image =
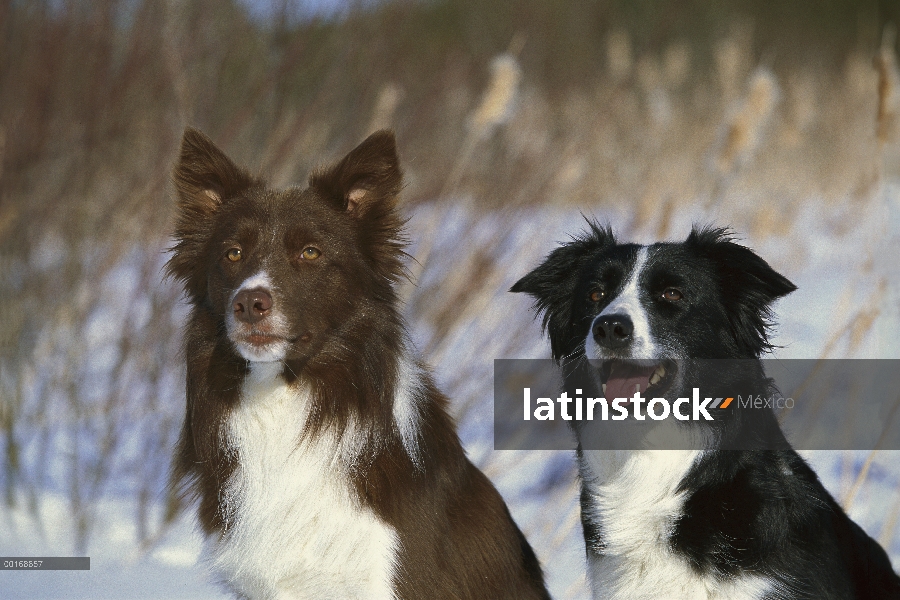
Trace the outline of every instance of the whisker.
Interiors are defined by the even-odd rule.
[[[280,361],[284,366],[294,377],[294,378],[298,378],[298,375],[295,373],[284,359],[280,359]]]

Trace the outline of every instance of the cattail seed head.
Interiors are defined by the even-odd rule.
[[[516,59],[511,54],[503,53],[494,58],[491,65],[491,79],[481,102],[470,117],[470,125],[473,132],[480,136],[485,134],[498,125],[504,123],[510,116],[514,107],[521,75],[521,70]]]
[[[747,96],[728,122],[723,145],[717,159],[717,169],[724,174],[730,172],[740,163],[745,161],[751,156],[758,146],[762,132],[772,113],[779,94],[777,81],[773,73],[761,68],[752,76]]]
[[[633,62],[631,44],[630,38],[626,32],[620,30],[611,33],[607,39],[606,48],[607,60],[609,71],[613,78],[617,80],[626,78],[631,72]]]
[[[896,140],[900,131],[900,77],[898,77],[898,66],[894,48],[896,36],[896,29],[890,25],[885,28],[880,50],[875,58],[875,65],[878,75],[877,137],[880,143],[886,144]]]
[[[396,111],[402,97],[402,89],[393,83],[388,83],[382,86],[379,92],[369,125],[369,131],[374,131],[393,127],[393,122]]]

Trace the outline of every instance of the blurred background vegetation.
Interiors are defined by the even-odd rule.
[[[138,539],[149,547],[165,526],[154,510],[163,500],[167,461],[184,410],[179,331],[185,313],[177,288],[160,279],[172,218],[170,173],[184,126],[199,126],[234,158],[280,186],[303,182],[312,167],[342,155],[374,129],[391,126],[397,133],[407,180],[403,208],[410,214],[416,284],[403,291],[418,344],[454,398],[463,424],[471,407],[491,404],[468,380],[477,372],[489,378],[492,358],[522,356],[538,329],[509,333],[509,316],[489,317],[492,300],[551,247],[531,242],[561,240],[569,231],[541,218],[550,210],[607,216],[621,233],[656,238],[685,235],[680,214],[727,222],[756,244],[797,235],[807,209],[832,216],[827,229],[837,237],[884,200],[884,188],[900,174],[900,89],[897,61],[900,6],[897,2],[681,0],[663,4],[649,0],[484,2],[480,0],[364,1],[348,5],[289,2],[0,0],[0,397],[0,512],[26,507],[39,519],[42,494],[62,495],[76,524],[75,548],[86,548],[102,497],[120,495],[135,499]],[[863,303],[850,294],[835,308],[837,327],[822,338],[821,356],[852,356],[897,298],[890,276],[879,274],[877,256],[870,261],[872,292]],[[541,493],[574,507],[569,462],[560,476],[548,477]],[[504,471],[504,459],[477,448],[491,440],[468,438],[474,456],[493,477]],[[881,506],[881,543],[893,543],[900,499]],[[578,529],[570,513],[542,534],[554,543]],[[474,326],[490,343],[459,349]],[[458,230],[453,240],[440,242],[451,221]],[[871,235],[895,240],[891,230]],[[570,598],[583,590],[562,586]],[[776,266],[790,265],[789,251]]]

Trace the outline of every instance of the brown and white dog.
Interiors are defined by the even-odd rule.
[[[403,276],[403,221],[395,207],[402,180],[392,132],[377,131],[337,163],[311,175],[308,187],[275,190],[237,166],[200,131],[187,129],[174,175],[178,195],[175,243],[167,272],[183,283],[191,309],[186,331],[187,411],[175,462],[174,482],[198,501],[199,520],[208,539],[206,556],[217,576],[238,596],[249,598],[435,598],[510,599],[548,598],[537,559],[490,481],[467,459],[446,409],[447,401],[412,352],[393,285]]]

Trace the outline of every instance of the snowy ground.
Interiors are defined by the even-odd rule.
[[[571,454],[563,452],[501,452],[492,450],[491,374],[493,358],[548,357],[548,346],[530,315],[528,299],[505,291],[569,233],[582,229],[582,218],[572,209],[531,210],[517,214],[476,215],[462,206],[418,207],[409,224],[412,239],[434,239],[426,268],[410,301],[410,306],[435,291],[438,282],[450,289],[467,275],[457,262],[461,246],[483,248],[504,268],[481,286],[487,290],[468,303],[462,324],[439,336],[425,318],[411,324],[417,346],[427,349],[441,385],[455,401],[463,440],[473,460],[494,480],[544,564],[555,598],[587,598]],[[834,337],[830,357],[900,358],[900,269],[895,258],[900,242],[900,182],[894,182],[867,206],[824,210],[813,201],[795,217],[790,235],[743,240],[799,286],[799,290],[779,303],[778,357],[816,358]],[[139,550],[135,515],[138,506],[128,484],[112,485],[97,507],[97,521],[85,553],[91,557],[90,572],[0,572],[0,596],[7,598],[127,599],[224,597],[196,564],[201,543],[187,515],[166,531],[152,548]],[[32,508],[23,495],[16,509],[0,508],[0,556],[72,555],[76,536],[62,484],[43,491]],[[900,452],[877,454],[849,510],[852,517],[887,546],[896,567],[900,569],[900,529],[890,516],[896,515],[900,494]],[[869,453],[806,453],[828,488],[840,501],[848,497]],[[874,306],[874,321],[857,346],[838,333],[859,307]],[[693,221],[730,222],[728,206],[718,215],[702,211],[679,214],[669,230],[685,237]],[[652,241],[650,226],[620,232],[622,237],[641,242]],[[631,222],[628,213],[598,212],[594,216],[612,223]],[[142,421],[133,426],[129,447],[142,448]],[[182,402],[177,397],[166,405],[177,422]]]

